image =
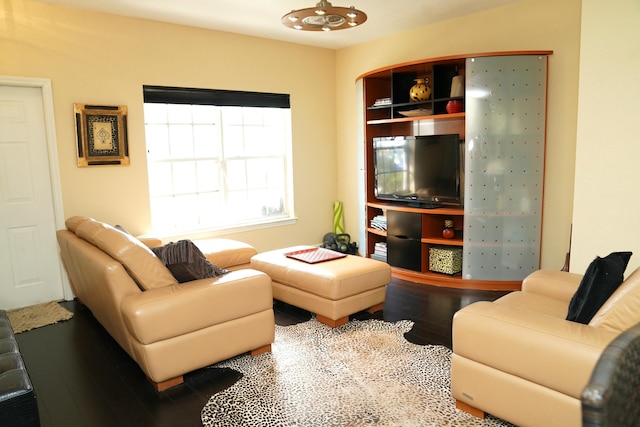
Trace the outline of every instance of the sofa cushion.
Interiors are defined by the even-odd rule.
[[[640,268],[637,268],[619,287],[594,316],[589,324],[589,326],[611,330],[617,332],[623,332],[640,322]]]
[[[230,271],[220,268],[208,261],[204,254],[200,250],[191,240],[181,240],[177,242],[172,242],[162,246],[150,248],[165,265],[177,280],[181,283],[199,279],[215,277],[223,275]]]
[[[161,239],[156,238],[152,237],[146,237],[134,236],[146,246],[150,248],[151,248],[163,245]],[[120,231],[129,235],[133,236],[130,232],[123,227],[123,226],[117,224],[113,227]]]
[[[513,291],[495,300],[493,304],[505,305],[515,309],[553,317],[564,320],[567,313],[567,302],[562,300],[531,292],[519,291]]]
[[[171,273],[155,255],[152,251],[137,239],[127,234],[117,230],[109,225],[92,219],[88,219],[77,226],[76,235],[97,247],[122,264],[141,288],[145,290],[177,284],[176,280]]]
[[[603,258],[598,257],[589,265],[581,282],[569,305],[567,320],[573,321],[585,324],[589,323],[593,317],[600,308],[621,284],[624,278],[624,272],[632,253],[630,252],[614,252]]]

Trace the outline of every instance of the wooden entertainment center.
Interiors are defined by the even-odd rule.
[[[539,268],[544,174],[547,74],[547,58],[552,51],[514,51],[443,57],[405,63],[374,70],[358,78],[362,81],[364,110],[366,229],[366,256],[380,258],[376,253],[376,244],[386,244],[386,255],[394,277],[421,283],[458,288],[494,290],[514,290],[520,288],[522,279]],[[381,200],[376,197],[376,176],[373,145],[375,137],[459,134],[461,141],[461,166],[460,187],[465,206],[422,207],[419,202]],[[462,271],[451,274],[431,271],[429,259],[433,250],[462,253]],[[410,91],[417,79],[426,79],[432,91],[428,99],[415,101],[410,98]],[[464,93],[451,93],[452,81],[455,76],[464,76]],[[443,238],[444,221],[453,221],[454,238]],[[389,228],[371,225],[373,220],[382,216]]]

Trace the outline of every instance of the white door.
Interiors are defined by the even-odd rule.
[[[56,224],[53,194],[50,171],[49,156],[42,89],[38,87],[0,86],[0,309],[10,309],[63,299],[63,283],[58,247],[55,234]]]

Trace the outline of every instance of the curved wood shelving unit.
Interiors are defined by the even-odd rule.
[[[521,281],[476,280],[463,278],[461,273],[450,275],[429,271],[429,254],[432,247],[448,246],[454,248],[461,248],[465,246],[460,230],[464,229],[465,216],[464,209],[446,208],[427,209],[386,203],[375,197],[373,172],[374,168],[372,141],[377,137],[382,137],[420,134],[457,133],[465,140],[466,104],[462,112],[448,113],[446,105],[450,101],[460,99],[465,103],[465,98],[449,98],[451,74],[464,75],[467,59],[497,56],[547,56],[554,53],[549,50],[522,50],[514,51],[490,52],[445,56],[405,62],[375,69],[359,76],[355,81],[363,81],[363,119],[365,143],[365,160],[366,230],[367,238],[366,257],[376,252],[375,244],[387,241],[387,232],[371,227],[369,221],[386,211],[398,211],[422,214],[421,263],[420,272],[392,266],[392,275],[397,278],[419,283],[452,288],[486,290],[508,291],[521,289]],[[429,77],[432,90],[432,98],[415,102],[407,96],[413,81],[423,76]],[[442,239],[443,220],[453,220],[456,233],[454,239]],[[418,108],[423,108],[428,115],[408,116],[403,113]]]

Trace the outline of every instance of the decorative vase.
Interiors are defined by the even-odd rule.
[[[425,101],[429,99],[431,94],[431,90],[428,79],[424,77],[424,79],[420,78],[415,80],[417,82],[411,87],[409,95],[411,100],[415,102]]]
[[[450,97],[453,98],[460,98],[464,97],[464,76],[460,75],[457,75],[452,78],[450,93]]]
[[[442,231],[443,238],[450,239],[454,238],[455,234],[455,231],[453,227],[453,220],[446,220],[445,219],[444,224],[443,233]]]
[[[457,113],[462,112],[463,108],[463,104],[462,100],[451,100],[446,104],[446,109],[448,113]]]

